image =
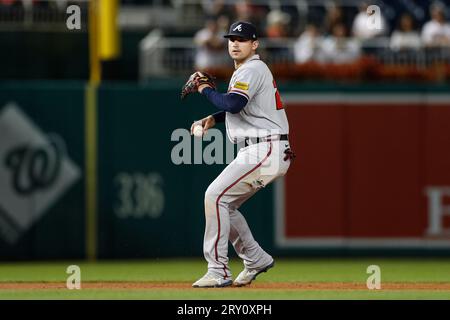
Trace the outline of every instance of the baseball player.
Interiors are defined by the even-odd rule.
[[[197,90],[221,111],[193,123],[191,129],[200,124],[205,132],[219,122],[225,122],[228,137],[234,143],[244,143],[244,147],[240,149],[236,157],[210,185],[205,194],[205,212],[206,224],[204,238],[204,255],[208,265],[208,271],[204,276],[194,283],[193,287],[203,288],[208,287],[225,287],[233,284],[232,277],[228,263],[228,240],[232,243],[238,255],[244,261],[244,269],[234,281],[234,285],[239,286],[248,285],[261,273],[274,266],[274,259],[256,242],[244,217],[238,209],[249,198],[276,178],[285,175],[294,156],[290,148],[288,138],[289,129],[288,122],[272,73],[256,52],[259,45],[255,26],[250,23],[238,21],[232,24],[227,35],[229,56],[234,60],[235,70],[229,83],[228,92],[224,94],[217,92],[214,84],[209,75],[199,72],[194,73],[183,88],[182,97]]]

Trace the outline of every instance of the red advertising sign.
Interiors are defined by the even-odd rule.
[[[450,95],[380,95],[342,94],[330,96],[297,94],[286,97],[290,129],[290,140],[297,157],[287,176],[276,185],[276,199],[277,213],[276,242],[279,247],[390,247],[397,248],[450,247]]]

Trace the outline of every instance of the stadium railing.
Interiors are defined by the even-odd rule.
[[[338,70],[340,65],[347,66],[351,65],[360,70],[359,74],[367,77],[392,73],[398,73],[396,77],[402,74],[407,75],[422,73],[436,72],[436,66],[441,67],[439,79],[442,79],[442,72],[446,73],[450,62],[450,47],[432,48],[423,48],[415,50],[393,50],[389,47],[390,37],[373,39],[368,41],[361,42],[361,58],[345,64],[341,64],[330,62],[325,65],[334,65]],[[141,41],[139,50],[140,54],[139,63],[140,79],[144,81],[149,78],[161,76],[183,76],[191,72],[195,67],[194,62],[197,49],[192,38],[177,38],[165,37],[161,30],[154,30]],[[261,45],[260,55],[272,67],[280,72],[282,77],[293,78],[302,78],[304,74],[295,74],[295,69],[288,66],[301,66],[295,62],[294,53],[295,38],[284,38],[282,39],[260,39]],[[320,78],[320,74],[328,72],[323,63],[318,62],[313,60],[303,65],[308,67],[309,72]],[[215,69],[224,71],[219,73],[226,77],[230,72],[231,64]],[[324,78],[330,75],[325,73]],[[428,74],[425,80],[430,78]],[[300,70],[305,71],[300,67]]]

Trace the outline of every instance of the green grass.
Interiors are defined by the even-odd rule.
[[[128,290],[94,289],[70,290],[65,289],[21,290],[0,289],[0,299],[201,299],[450,299],[450,290],[344,290],[340,291],[324,290],[277,290],[242,288],[210,289],[191,289],[188,284],[185,289],[168,288],[151,290],[147,289]],[[366,267],[373,264],[380,266],[382,283],[391,282],[413,283],[418,282],[443,282],[450,283],[450,259],[372,259],[276,259],[276,267],[258,277],[257,283],[297,282],[348,282],[365,284],[367,279]],[[46,263],[0,263],[0,282],[58,282],[65,283],[67,276],[66,267],[73,264],[80,265],[82,282],[89,282],[149,282],[153,281],[176,282],[193,282],[206,272],[206,263],[200,259],[158,259],[145,261],[130,261],[90,263],[73,261]],[[242,265],[239,261],[233,260],[230,265],[235,276],[241,271]]]

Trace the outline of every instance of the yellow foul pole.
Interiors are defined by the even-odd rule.
[[[88,26],[89,48],[90,73],[89,82],[86,87],[85,96],[85,202],[86,213],[85,220],[86,227],[85,234],[86,258],[90,261],[95,261],[97,257],[97,162],[97,89],[101,79],[101,65],[99,53],[99,29],[98,25],[99,7],[99,0],[90,0],[88,6]]]
[[[88,22],[90,73],[89,82],[86,88],[85,95],[85,177],[86,184],[85,186],[86,214],[86,256],[88,260],[93,261],[97,259],[97,249],[98,185],[97,181],[98,175],[98,159],[97,155],[98,145],[98,110],[97,91],[102,79],[102,69],[101,60],[110,60],[119,57],[120,40],[117,23],[118,7],[118,0],[90,0],[88,7]]]
[[[100,0],[90,0],[88,7],[88,21],[89,45],[90,67],[90,85],[98,85],[101,80],[101,66],[99,50],[99,40],[100,36],[99,29],[99,22]]]
[[[110,60],[116,58],[119,54],[120,40],[118,27],[117,23],[118,9],[118,0],[99,0],[100,8],[99,21],[98,23],[100,36],[99,43],[99,55],[102,60]]]

